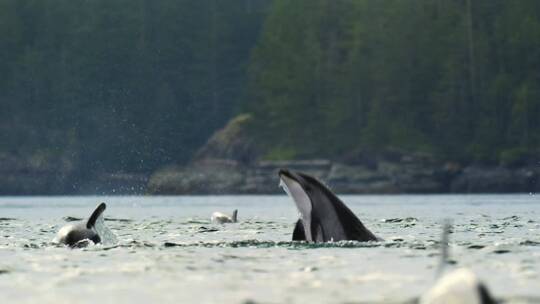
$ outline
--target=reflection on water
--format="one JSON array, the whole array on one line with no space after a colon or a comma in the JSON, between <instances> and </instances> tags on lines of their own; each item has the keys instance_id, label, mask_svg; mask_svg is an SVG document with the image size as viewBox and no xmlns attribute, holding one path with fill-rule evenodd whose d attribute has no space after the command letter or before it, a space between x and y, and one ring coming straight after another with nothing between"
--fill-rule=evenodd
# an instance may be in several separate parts
<instances>
[{"instance_id":1,"label":"reflection on water","mask_svg":"<svg viewBox=\"0 0 540 304\"><path fill-rule=\"evenodd\" d=\"M363 243L348 241L319 244L289 241L297 213L293 203L283 196L169 197L62 197L1 198L0 204L0 303L24 303L95 302L116 303L122 301L136 303L359 303L367 302L388 303L405 303L416 297L429 287L433 280L439 259L440 231L443 219L452 218L454 223L450 247L451 257L457 266L470 267L484 280L495 296L513 303L539 303L540 291L537 287L540 279L540 204L537 197L524 195L503 195L447 196L345 196L344 200L366 225L385 241ZM51 242L58 229L69 221L85 218L99 200L107 202L108 208L96 228L106 235L106 243L72 250ZM242 216L236 224L212 224L209 218L213 211L229 210L238 208Z\"/></svg>"}]
</instances>

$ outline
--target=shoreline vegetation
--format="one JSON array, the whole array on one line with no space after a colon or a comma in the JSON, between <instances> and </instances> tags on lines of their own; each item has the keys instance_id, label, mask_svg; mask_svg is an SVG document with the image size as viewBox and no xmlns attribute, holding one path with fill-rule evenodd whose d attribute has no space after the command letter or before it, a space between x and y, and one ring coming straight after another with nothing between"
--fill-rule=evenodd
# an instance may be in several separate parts
<instances>
[{"instance_id":1,"label":"shoreline vegetation","mask_svg":"<svg viewBox=\"0 0 540 304\"><path fill-rule=\"evenodd\" d=\"M362 164L348 164L322 159L279 161L261 161L250 164L241 164L234 160L218 159L209 159L184 166L171 166L160 169L150 175L135 173L111 173L73 182L68 175L44 168L29 168L8 172L2 169L0 181L1 189L0 195L171 195L210 194L214 195L237 194L281 194L282 190L278 186L277 172L281 167L308 173L319 178L338 194L410 194L483 193L540 193L540 168L479 165L462 166L456 163L424 162L424 155L396 155L396 159L379 159L375 166Z\"/></svg>"},{"instance_id":2,"label":"shoreline vegetation","mask_svg":"<svg viewBox=\"0 0 540 304\"><path fill-rule=\"evenodd\" d=\"M319 178L338 194L406 194L483 193L540 193L540 160L522 159L506 165L482 163L461 164L455 161L439 160L426 153L405 153L397 150L374 154L363 152L342 160L316 159L276 160L264 160L257 156L257 142L249 137L250 116L240 115L214 134L189 163L183 166L177 165L166 166L148 175L137 173L113 173L91 176L85 180L73 180L70 171L74 167L60 161L56 163L36 160L22 161L0 155L0 195L92 194L110 194L182 195L197 194L279 194L277 172L281 167L304 172Z\"/></svg>"},{"instance_id":3,"label":"shoreline vegetation","mask_svg":"<svg viewBox=\"0 0 540 304\"><path fill-rule=\"evenodd\" d=\"M333 0L241 0L232 2L212 0L142 1L4 0L0 6L0 195L64 194L107 194L276 193L277 166L296 168L318 176L338 193L406 193L537 192L539 188L540 144L540 0L337 1Z\"/></svg>"}]
</instances>

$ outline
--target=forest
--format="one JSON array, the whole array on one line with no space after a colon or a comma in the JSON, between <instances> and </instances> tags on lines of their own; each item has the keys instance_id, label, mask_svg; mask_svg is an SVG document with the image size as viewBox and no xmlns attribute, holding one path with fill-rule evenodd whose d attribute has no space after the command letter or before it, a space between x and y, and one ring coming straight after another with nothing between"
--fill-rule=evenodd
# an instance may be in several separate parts
<instances>
[{"instance_id":1,"label":"forest","mask_svg":"<svg viewBox=\"0 0 540 304\"><path fill-rule=\"evenodd\" d=\"M249 68L250 98L245 103L246 110L255 113L255 133L261 134L268 158L301 158L323 155L329 157L343 156L352 151L381 151L389 149L425 152L442 158L468 162L511 163L539 153L540 139L540 1L468 0L304 1L275 0L266 21L259 42L254 49Z\"/></svg>"},{"instance_id":2,"label":"forest","mask_svg":"<svg viewBox=\"0 0 540 304\"><path fill-rule=\"evenodd\" d=\"M0 156L10 155L28 162L55 162L68 167L81 178L102 172L133 172L150 173L165 165L187 163L213 133L238 114L249 113L254 118L248 130L259 146L262 159L346 158L351 153L394 149L428 153L441 158L461 161L510 164L540 152L540 2L535 0L337 0L165 0L161 1L141 0L0 0Z\"/></svg>"},{"instance_id":3,"label":"forest","mask_svg":"<svg viewBox=\"0 0 540 304\"><path fill-rule=\"evenodd\" d=\"M97 172L149 172L165 164L186 162L197 148L205 142L215 129L221 127L237 110L242 97L250 51L258 38L268 0L234 1L235 5L229 5L227 1L203 0L172 0L168 1L134 0L0 0L0 153L13 154L28 160L53 161L59 159L70 164L81 175Z\"/></svg>"}]
</instances>

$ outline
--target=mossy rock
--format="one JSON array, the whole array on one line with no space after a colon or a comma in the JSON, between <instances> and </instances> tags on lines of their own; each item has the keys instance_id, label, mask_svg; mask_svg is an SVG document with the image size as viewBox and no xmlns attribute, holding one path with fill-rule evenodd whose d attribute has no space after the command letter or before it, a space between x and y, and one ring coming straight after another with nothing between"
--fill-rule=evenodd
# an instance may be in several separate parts
<instances>
[{"instance_id":1,"label":"mossy rock","mask_svg":"<svg viewBox=\"0 0 540 304\"><path fill-rule=\"evenodd\" d=\"M200 162L209 159L225 159L237 161L241 163L249 163L257 158L257 153L255 147L254 141L249 134L249 128L253 119L250 114L241 114L232 119L221 129L214 133L204 146L197 151L194 157L194 162Z\"/></svg>"}]
</instances>

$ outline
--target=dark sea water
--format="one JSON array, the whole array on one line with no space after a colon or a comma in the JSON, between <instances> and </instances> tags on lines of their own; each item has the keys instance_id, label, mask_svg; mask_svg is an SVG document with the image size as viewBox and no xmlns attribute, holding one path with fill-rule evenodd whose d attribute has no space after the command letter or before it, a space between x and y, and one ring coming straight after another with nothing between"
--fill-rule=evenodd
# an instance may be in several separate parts
<instances>
[{"instance_id":1,"label":"dark sea water","mask_svg":"<svg viewBox=\"0 0 540 304\"><path fill-rule=\"evenodd\" d=\"M348 242L309 244L290 241L297 212L291 200L283 196L84 197L0 197L0 303L373 303L408 303L431 287L439 261L441 225L446 218L453 220L453 232L450 236L451 259L459 266L471 268L484 281L495 297L510 303L540 303L540 195L407 195L385 196L341 196L345 202L372 231L385 241L364 243ZM74 219L87 217L100 201L108 203L104 223L115 236L106 236L106 244L70 249L52 243L58 229ZM222 225L209 222L213 211L231 213L233 209L239 209L239 223Z\"/></svg>"}]
</instances>

